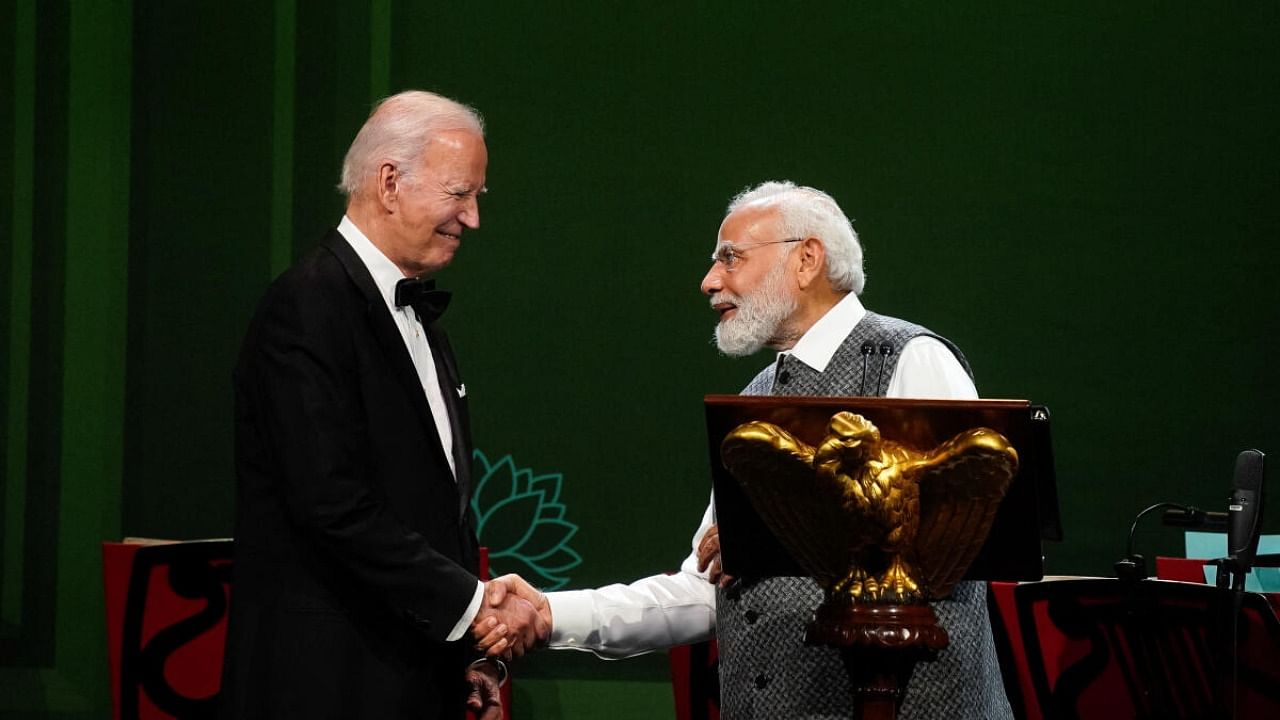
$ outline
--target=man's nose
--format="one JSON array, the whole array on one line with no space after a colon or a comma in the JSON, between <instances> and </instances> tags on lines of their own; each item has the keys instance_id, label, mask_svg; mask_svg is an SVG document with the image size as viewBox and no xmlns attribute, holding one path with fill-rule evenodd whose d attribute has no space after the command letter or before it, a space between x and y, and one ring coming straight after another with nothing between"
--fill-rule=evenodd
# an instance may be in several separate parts
<instances>
[{"instance_id":1,"label":"man's nose","mask_svg":"<svg viewBox=\"0 0 1280 720\"><path fill-rule=\"evenodd\" d=\"M458 217L459 222L466 227L474 230L480 228L480 217L477 199L473 197L468 200L466 205L460 213Z\"/></svg>"},{"instance_id":2,"label":"man's nose","mask_svg":"<svg viewBox=\"0 0 1280 720\"><path fill-rule=\"evenodd\" d=\"M701 292L705 295L710 295L723 289L722 277L717 262L708 270L701 283Z\"/></svg>"}]
</instances>

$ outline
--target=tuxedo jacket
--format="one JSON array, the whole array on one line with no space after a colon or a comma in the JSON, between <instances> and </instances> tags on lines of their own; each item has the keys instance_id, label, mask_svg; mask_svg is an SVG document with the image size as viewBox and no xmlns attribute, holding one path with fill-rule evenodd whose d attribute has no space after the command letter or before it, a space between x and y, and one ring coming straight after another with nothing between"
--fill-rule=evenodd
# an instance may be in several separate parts
<instances>
[{"instance_id":1,"label":"tuxedo jacket","mask_svg":"<svg viewBox=\"0 0 1280 720\"><path fill-rule=\"evenodd\" d=\"M426 328L453 428L458 478L451 473L424 392L398 328L365 265L336 229L310 254L272 283L255 314L234 372L237 492L234 577L223 688L225 718L462 718L468 641L445 642L476 591L478 547L468 507L471 445L466 403L448 341L434 322Z\"/></svg>"}]
</instances>

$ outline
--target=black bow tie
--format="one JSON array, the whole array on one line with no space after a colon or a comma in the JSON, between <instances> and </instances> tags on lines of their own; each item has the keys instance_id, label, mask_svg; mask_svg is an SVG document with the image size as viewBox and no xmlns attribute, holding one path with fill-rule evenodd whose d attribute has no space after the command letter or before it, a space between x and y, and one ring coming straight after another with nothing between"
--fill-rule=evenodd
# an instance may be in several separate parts
<instances>
[{"instance_id":1,"label":"black bow tie","mask_svg":"<svg viewBox=\"0 0 1280 720\"><path fill-rule=\"evenodd\" d=\"M435 281L431 279L413 278L405 278L397 282L395 289L395 303L397 307L412 306L417 313L420 321L424 326L436 320L443 314L451 299L451 292L435 289Z\"/></svg>"}]
</instances>

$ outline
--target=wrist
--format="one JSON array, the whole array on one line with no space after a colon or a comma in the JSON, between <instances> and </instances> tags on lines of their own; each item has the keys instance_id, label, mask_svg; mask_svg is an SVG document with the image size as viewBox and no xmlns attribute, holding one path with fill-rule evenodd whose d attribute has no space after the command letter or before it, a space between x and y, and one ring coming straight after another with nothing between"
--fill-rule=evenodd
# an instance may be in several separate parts
<instances>
[{"instance_id":1,"label":"wrist","mask_svg":"<svg viewBox=\"0 0 1280 720\"><path fill-rule=\"evenodd\" d=\"M496 680L499 686L504 685L508 677L508 671L506 665L500 660L496 658L479 658L471 663L470 668L482 672L492 675Z\"/></svg>"}]
</instances>

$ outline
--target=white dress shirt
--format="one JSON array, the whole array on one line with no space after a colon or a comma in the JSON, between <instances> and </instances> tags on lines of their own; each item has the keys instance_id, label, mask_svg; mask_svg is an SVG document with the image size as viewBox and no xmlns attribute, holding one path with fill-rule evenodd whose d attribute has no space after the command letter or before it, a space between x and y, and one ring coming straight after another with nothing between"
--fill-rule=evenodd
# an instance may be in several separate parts
<instances>
[{"instance_id":1,"label":"white dress shirt","mask_svg":"<svg viewBox=\"0 0 1280 720\"><path fill-rule=\"evenodd\" d=\"M616 584L594 589L546 593L552 610L553 625L550 642L552 648L591 651L603 658L621 658L678 645L710 639L715 629L715 586L708 581L708 573L697 571L697 549L699 541L714 522L714 494L691 541L691 551L676 574L650 576L627 585ZM976 399L977 390L963 367L946 345L933 337L920 336L905 343L885 396L903 398ZM844 340L867 313L855 294L848 295L819 319L787 353L819 372L823 372Z\"/></svg>"},{"instance_id":2,"label":"white dress shirt","mask_svg":"<svg viewBox=\"0 0 1280 720\"><path fill-rule=\"evenodd\" d=\"M404 341L424 391L444 453L452 473L456 480L456 469L453 456L454 435L440 384L432 351L424 330L412 307L396 307L395 302L395 286L405 275L391 260L387 258L345 214L337 229L360 258L372 277L379 293L383 298ZM446 638L449 642L459 639L469 628L480 607L483 596L483 584L478 582L476 591L467 609Z\"/></svg>"}]
</instances>

